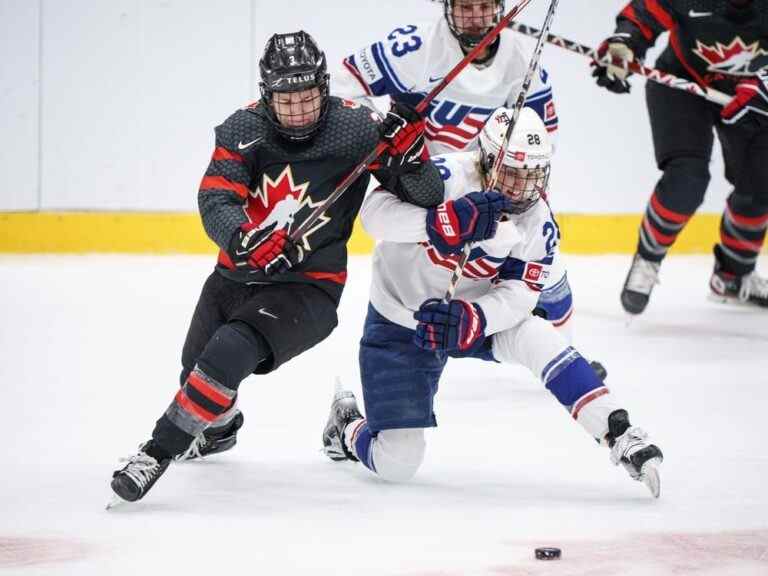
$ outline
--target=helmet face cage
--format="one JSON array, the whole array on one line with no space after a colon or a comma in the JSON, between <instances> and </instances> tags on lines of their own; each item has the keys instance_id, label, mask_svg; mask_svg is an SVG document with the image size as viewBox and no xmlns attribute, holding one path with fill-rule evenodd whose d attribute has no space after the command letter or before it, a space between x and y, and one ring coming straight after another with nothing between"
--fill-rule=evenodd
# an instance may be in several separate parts
<instances>
[{"instance_id":1,"label":"helmet face cage","mask_svg":"<svg viewBox=\"0 0 768 576\"><path fill-rule=\"evenodd\" d=\"M505 195L512 200L513 206L511 212L515 214L522 214L534 206L543 195L545 198L550 174L550 165L547 161L545 166L514 166L502 162L496 182L493 189L498 192ZM496 156L494 151L487 149L480 140L481 169L487 181L492 171Z\"/></svg>"},{"instance_id":2,"label":"helmet face cage","mask_svg":"<svg viewBox=\"0 0 768 576\"><path fill-rule=\"evenodd\" d=\"M504 0L444 0L444 13L450 30L463 46L471 48L479 44L488 32L501 21L504 9Z\"/></svg>"},{"instance_id":3,"label":"helmet face cage","mask_svg":"<svg viewBox=\"0 0 768 576\"><path fill-rule=\"evenodd\" d=\"M262 103L270 122L278 133L290 140L299 141L310 139L321 126L328 111L329 78L325 56L310 35L303 31L297 33L275 34L269 39L260 63L261 80L260 85Z\"/></svg>"}]
</instances>

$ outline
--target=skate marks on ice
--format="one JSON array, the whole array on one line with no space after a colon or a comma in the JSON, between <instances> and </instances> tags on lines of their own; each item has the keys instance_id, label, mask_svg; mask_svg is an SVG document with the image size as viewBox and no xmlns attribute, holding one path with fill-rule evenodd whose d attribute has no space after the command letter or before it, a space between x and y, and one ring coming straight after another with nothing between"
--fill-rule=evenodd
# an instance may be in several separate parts
<instances>
[{"instance_id":1,"label":"skate marks on ice","mask_svg":"<svg viewBox=\"0 0 768 576\"><path fill-rule=\"evenodd\" d=\"M56 538L10 537L0 535L0 572L6 569L28 567L43 564L60 564L79 561L87 558L95 554L93 546L77 540Z\"/></svg>"},{"instance_id":2,"label":"skate marks on ice","mask_svg":"<svg viewBox=\"0 0 768 576\"><path fill-rule=\"evenodd\" d=\"M768 574L768 529L709 533L693 533L679 532L655 534L630 535L614 540L571 540L539 542L509 542L513 555L521 559L510 566L497 565L474 571L460 571L404 572L401 576L611 576L619 575L626 576L755 576ZM550 561L534 560L534 548L544 545L562 547L562 559Z\"/></svg>"}]
</instances>

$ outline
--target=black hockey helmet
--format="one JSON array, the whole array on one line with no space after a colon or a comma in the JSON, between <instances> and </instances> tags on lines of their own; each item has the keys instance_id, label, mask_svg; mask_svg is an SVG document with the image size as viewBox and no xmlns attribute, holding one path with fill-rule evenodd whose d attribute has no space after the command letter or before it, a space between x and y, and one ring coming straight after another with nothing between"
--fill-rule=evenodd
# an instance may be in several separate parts
<instances>
[{"instance_id":1,"label":"black hockey helmet","mask_svg":"<svg viewBox=\"0 0 768 576\"><path fill-rule=\"evenodd\" d=\"M270 121L278 133L291 140L300 141L309 139L322 125L328 110L329 78L325 54L310 35L302 30L294 33L274 34L268 41L259 64L261 78L260 87L262 103ZM318 110L316 119L308 124L299 126L291 126L281 122L276 113L273 98L274 94L298 92L318 87L321 96L317 104Z\"/></svg>"},{"instance_id":2,"label":"black hockey helmet","mask_svg":"<svg viewBox=\"0 0 768 576\"><path fill-rule=\"evenodd\" d=\"M505 4L504 0L443 0L445 17L451 31L463 46L470 49L476 46L494 26L500 22L504 14ZM476 15L467 15L462 19L471 21L477 19L479 25L476 30L468 31L461 31L467 27L466 21L463 25L457 24L455 9L458 4L462 5L464 9ZM485 23L489 14L484 13L483 6L493 4L492 21L490 25Z\"/></svg>"}]
</instances>

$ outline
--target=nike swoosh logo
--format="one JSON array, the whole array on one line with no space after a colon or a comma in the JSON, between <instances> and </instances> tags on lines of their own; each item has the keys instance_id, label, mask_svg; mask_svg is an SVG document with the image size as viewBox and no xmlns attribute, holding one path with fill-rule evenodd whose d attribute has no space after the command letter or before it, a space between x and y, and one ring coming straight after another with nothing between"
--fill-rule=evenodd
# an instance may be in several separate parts
<instances>
[{"instance_id":1,"label":"nike swoosh logo","mask_svg":"<svg viewBox=\"0 0 768 576\"><path fill-rule=\"evenodd\" d=\"M270 313L266 309L262 307L257 311L261 314L270 317L274 319L279 319L279 317Z\"/></svg>"},{"instance_id":2,"label":"nike swoosh logo","mask_svg":"<svg viewBox=\"0 0 768 576\"><path fill-rule=\"evenodd\" d=\"M434 78L430 76L429 78L429 82L432 83L440 81L444 79L444 76L440 77Z\"/></svg>"},{"instance_id":3,"label":"nike swoosh logo","mask_svg":"<svg viewBox=\"0 0 768 576\"><path fill-rule=\"evenodd\" d=\"M692 18L698 18L712 16L713 12L698 12L692 9L689 12L689 17Z\"/></svg>"},{"instance_id":4,"label":"nike swoosh logo","mask_svg":"<svg viewBox=\"0 0 768 576\"><path fill-rule=\"evenodd\" d=\"M263 137L259 137L245 144L243 144L241 140L238 144L238 149L240 150L244 150L259 142L263 139Z\"/></svg>"}]
</instances>

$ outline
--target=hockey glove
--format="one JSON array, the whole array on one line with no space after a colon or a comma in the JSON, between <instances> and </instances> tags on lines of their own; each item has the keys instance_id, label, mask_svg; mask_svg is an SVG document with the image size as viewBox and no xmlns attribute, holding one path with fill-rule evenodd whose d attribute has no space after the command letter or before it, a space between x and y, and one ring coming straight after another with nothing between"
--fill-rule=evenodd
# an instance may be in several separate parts
<instances>
[{"instance_id":1,"label":"hockey glove","mask_svg":"<svg viewBox=\"0 0 768 576\"><path fill-rule=\"evenodd\" d=\"M388 144L387 149L370 168L374 170L386 169L396 176L414 171L430 158L425 143L424 135L425 125L423 117L413 108L407 104L393 100L390 110L384 119L379 129L381 139Z\"/></svg>"},{"instance_id":2,"label":"hockey glove","mask_svg":"<svg viewBox=\"0 0 768 576\"><path fill-rule=\"evenodd\" d=\"M418 311L414 313L414 318L418 321L414 342L419 348L441 352L457 351L463 354L471 354L478 350L482 345L485 339L486 318L482 310L477 304L461 300L453 300L447 303L438 299L429 299L422 304Z\"/></svg>"},{"instance_id":3,"label":"hockey glove","mask_svg":"<svg viewBox=\"0 0 768 576\"><path fill-rule=\"evenodd\" d=\"M256 228L249 228L250 225L245 225L236 232L231 243L230 253L236 266L241 267L246 266L262 272L268 276L279 273L283 273L303 260L303 249L295 243L284 229L276 231L261 231Z\"/></svg>"},{"instance_id":4,"label":"hockey glove","mask_svg":"<svg viewBox=\"0 0 768 576\"><path fill-rule=\"evenodd\" d=\"M601 60L607 58L617 59L623 62L623 66L618 66L600 61L594 61L590 64L593 68L592 75L596 80L597 85L615 93L630 93L631 87L627 79L631 73L627 68L628 63L634 61L634 52L628 45L625 36L614 35L605 40L598 48L597 53Z\"/></svg>"},{"instance_id":5,"label":"hockey glove","mask_svg":"<svg viewBox=\"0 0 768 576\"><path fill-rule=\"evenodd\" d=\"M473 192L455 200L450 200L427 210L427 220L426 227L429 240L438 251L444 254L454 254L462 251L466 243L490 239L495 236L499 220L505 213L513 211L513 202L506 196L493 190L484 192Z\"/></svg>"},{"instance_id":6,"label":"hockey glove","mask_svg":"<svg viewBox=\"0 0 768 576\"><path fill-rule=\"evenodd\" d=\"M734 97L721 109L721 117L724 123L731 124L738 122L750 112L754 113L750 116L761 122L768 122L768 70L761 70L756 77L743 80L736 85Z\"/></svg>"}]
</instances>

